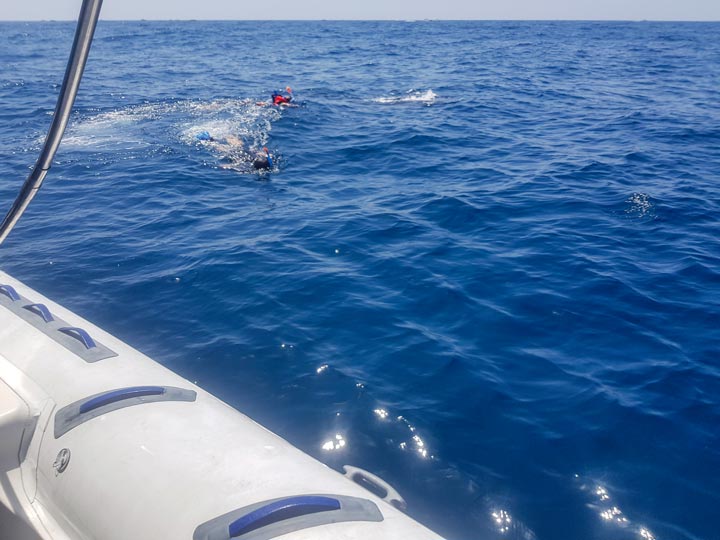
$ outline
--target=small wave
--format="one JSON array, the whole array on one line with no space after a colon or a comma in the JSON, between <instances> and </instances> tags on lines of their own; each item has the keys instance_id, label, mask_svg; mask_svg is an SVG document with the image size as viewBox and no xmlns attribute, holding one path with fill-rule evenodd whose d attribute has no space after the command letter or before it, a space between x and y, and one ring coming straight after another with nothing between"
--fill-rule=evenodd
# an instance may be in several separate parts
<instances>
[{"instance_id":1,"label":"small wave","mask_svg":"<svg viewBox=\"0 0 720 540\"><path fill-rule=\"evenodd\" d=\"M25 81L23 80L7 80L9 81L4 81L0 84L0 88L4 89L9 88L16 88L25 86Z\"/></svg>"},{"instance_id":2,"label":"small wave","mask_svg":"<svg viewBox=\"0 0 720 540\"><path fill-rule=\"evenodd\" d=\"M377 103L387 104L406 103L414 103L412 102L422 103L428 105L432 105L437 100L437 94L431 89L423 91L417 90L410 90L404 95L396 95L374 98L373 101Z\"/></svg>"}]
</instances>

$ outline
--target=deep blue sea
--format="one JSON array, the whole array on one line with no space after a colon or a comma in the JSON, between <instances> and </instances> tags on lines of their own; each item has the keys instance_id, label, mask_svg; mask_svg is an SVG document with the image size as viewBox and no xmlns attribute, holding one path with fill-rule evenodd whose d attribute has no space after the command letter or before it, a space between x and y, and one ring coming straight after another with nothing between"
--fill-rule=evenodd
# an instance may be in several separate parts
<instances>
[{"instance_id":1,"label":"deep blue sea","mask_svg":"<svg viewBox=\"0 0 720 540\"><path fill-rule=\"evenodd\" d=\"M347 463L374 471L395 486L408 500L409 514L451 540L719 540L720 531L720 24L525 22L100 22L72 120L44 187L0 252L0 267L225 400L336 470ZM0 23L0 203L4 214L37 156L51 119L74 31L74 23ZM223 148L196 140L203 130L219 139L235 135L251 149L267 146L277 162L271 173L230 169ZM290 84L300 107L281 110L254 104Z\"/></svg>"}]
</instances>

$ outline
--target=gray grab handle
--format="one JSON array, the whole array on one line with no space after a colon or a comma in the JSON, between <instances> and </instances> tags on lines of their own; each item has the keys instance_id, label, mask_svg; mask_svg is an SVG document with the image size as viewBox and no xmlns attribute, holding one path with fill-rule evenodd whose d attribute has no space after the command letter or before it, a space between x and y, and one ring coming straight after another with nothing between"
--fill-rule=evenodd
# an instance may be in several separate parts
<instances>
[{"instance_id":1,"label":"gray grab handle","mask_svg":"<svg viewBox=\"0 0 720 540\"><path fill-rule=\"evenodd\" d=\"M181 401L190 402L195 401L197 395L195 391L169 386L138 386L115 389L99 393L74 402L60 409L55 415L54 428L54 435L56 439L60 437L72 429L98 416L127 407L149 403L164 401Z\"/></svg>"},{"instance_id":2,"label":"gray grab handle","mask_svg":"<svg viewBox=\"0 0 720 540\"><path fill-rule=\"evenodd\" d=\"M212 519L198 526L193 535L193 540L270 540L300 530L334 523L360 521L381 522L384 518L377 506L369 500L349 496L320 494L302 494L263 501L246 506Z\"/></svg>"},{"instance_id":3,"label":"gray grab handle","mask_svg":"<svg viewBox=\"0 0 720 540\"><path fill-rule=\"evenodd\" d=\"M381 478L363 469L353 466L345 465L343 468L345 476L398 509L402 511L407 510L407 504L403 497L391 485Z\"/></svg>"}]
</instances>

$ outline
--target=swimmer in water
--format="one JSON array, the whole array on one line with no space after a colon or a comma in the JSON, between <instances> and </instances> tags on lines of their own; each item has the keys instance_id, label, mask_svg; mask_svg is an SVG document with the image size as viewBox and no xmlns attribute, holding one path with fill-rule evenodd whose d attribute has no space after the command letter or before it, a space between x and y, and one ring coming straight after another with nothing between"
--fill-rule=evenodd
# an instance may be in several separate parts
<instances>
[{"instance_id":1,"label":"swimmer in water","mask_svg":"<svg viewBox=\"0 0 720 540\"><path fill-rule=\"evenodd\" d=\"M271 102L255 102L259 106L265 106L269 105L283 107L297 107L297 105L292 102L294 98L291 87L287 86L284 93L276 91L271 94Z\"/></svg>"},{"instance_id":2,"label":"swimmer in water","mask_svg":"<svg viewBox=\"0 0 720 540\"><path fill-rule=\"evenodd\" d=\"M292 90L289 86L285 88L286 94L284 95L279 92L273 92L272 99L273 105L280 106L285 106L290 104L293 98Z\"/></svg>"},{"instance_id":3,"label":"swimmer in water","mask_svg":"<svg viewBox=\"0 0 720 540\"><path fill-rule=\"evenodd\" d=\"M269 170L273 169L273 160L269 151L265 146L261 152L253 152L246 149L245 144L239 137L232 135L228 135L222 139L218 139L210 135L208 131L203 131L194 137L200 142L210 146L222 154L223 159L226 163L220 166L223 168L243 171L247 171L249 164L254 169L258 171Z\"/></svg>"}]
</instances>

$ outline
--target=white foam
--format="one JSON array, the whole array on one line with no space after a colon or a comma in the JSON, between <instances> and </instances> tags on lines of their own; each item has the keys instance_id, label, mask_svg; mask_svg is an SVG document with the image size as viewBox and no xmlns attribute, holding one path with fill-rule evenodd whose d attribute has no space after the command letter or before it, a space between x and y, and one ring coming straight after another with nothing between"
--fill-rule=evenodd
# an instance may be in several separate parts
<instances>
[{"instance_id":1,"label":"white foam","mask_svg":"<svg viewBox=\"0 0 720 540\"><path fill-rule=\"evenodd\" d=\"M428 105L435 103L438 95L431 89L423 91L419 90L409 90L406 94L381 97L373 99L374 102L385 104L410 103L416 102Z\"/></svg>"},{"instance_id":2,"label":"white foam","mask_svg":"<svg viewBox=\"0 0 720 540\"><path fill-rule=\"evenodd\" d=\"M625 212L626 214L637 217L652 217L654 214L654 205L649 195L644 193L639 193L635 192L625 202L627 206Z\"/></svg>"},{"instance_id":3,"label":"white foam","mask_svg":"<svg viewBox=\"0 0 720 540\"><path fill-rule=\"evenodd\" d=\"M63 143L77 150L108 151L117 153L143 151L148 147L170 145L179 143L187 147L190 155L198 154L198 146L203 146L219 161L228 158L226 145L203 144L196 138L201 132L208 132L214 139L240 138L248 152L261 148L267 144L272 124L281 114L274 107L259 107L251 99L218 99L209 101L185 100L170 102L157 102L130 106L83 117L71 123Z\"/></svg>"},{"instance_id":4,"label":"white foam","mask_svg":"<svg viewBox=\"0 0 720 540\"><path fill-rule=\"evenodd\" d=\"M89 148L93 150L110 150L114 151L133 150L149 146L152 141L148 140L137 125L158 118L168 114L171 104L144 104L109 111L85 117L71 123L63 140L63 145L72 147L76 149Z\"/></svg>"},{"instance_id":5,"label":"white foam","mask_svg":"<svg viewBox=\"0 0 720 540\"><path fill-rule=\"evenodd\" d=\"M199 133L206 132L216 139L223 139L229 136L239 137L254 147L261 147L267 143L272 124L279 116L279 111L274 108L260 107L250 100L217 100L209 102L195 102L188 105L185 120L179 124L179 139L186 144L196 144Z\"/></svg>"}]
</instances>

